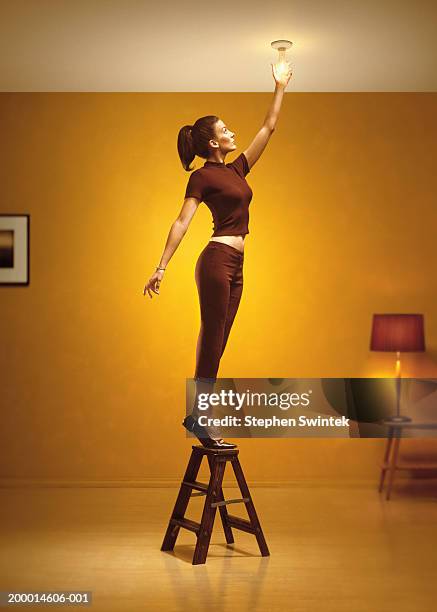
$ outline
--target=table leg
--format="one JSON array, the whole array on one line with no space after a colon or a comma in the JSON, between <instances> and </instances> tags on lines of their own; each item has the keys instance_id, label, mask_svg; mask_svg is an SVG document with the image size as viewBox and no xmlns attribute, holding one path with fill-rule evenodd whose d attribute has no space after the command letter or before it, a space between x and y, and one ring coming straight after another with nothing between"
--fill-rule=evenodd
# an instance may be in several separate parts
<instances>
[{"instance_id":1,"label":"table leg","mask_svg":"<svg viewBox=\"0 0 437 612\"><path fill-rule=\"evenodd\" d=\"M385 476L388 468L389 462L390 453L392 448L394 427L389 427L389 430L387 439L385 452L383 461L383 465L381 471L379 487L379 492L382 492L384 484Z\"/></svg>"},{"instance_id":2,"label":"table leg","mask_svg":"<svg viewBox=\"0 0 437 612\"><path fill-rule=\"evenodd\" d=\"M389 500L394 480L394 476L396 468L400 442L400 433L401 432L397 431L397 435L394 441L394 446L391 458L389 471L387 491L386 494L386 499Z\"/></svg>"}]
</instances>

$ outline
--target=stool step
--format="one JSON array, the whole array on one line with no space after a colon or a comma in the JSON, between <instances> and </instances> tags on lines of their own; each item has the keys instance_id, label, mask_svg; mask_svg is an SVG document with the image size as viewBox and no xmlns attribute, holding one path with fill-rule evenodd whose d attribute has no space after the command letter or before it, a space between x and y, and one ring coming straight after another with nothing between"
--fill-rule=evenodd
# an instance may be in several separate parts
<instances>
[{"instance_id":1,"label":"stool step","mask_svg":"<svg viewBox=\"0 0 437 612\"><path fill-rule=\"evenodd\" d=\"M223 449L211 448L205 447L201 445L193 445L192 447L193 451L203 455L225 456L229 458L231 457L233 458L238 455L239 449L237 448Z\"/></svg>"},{"instance_id":2,"label":"stool step","mask_svg":"<svg viewBox=\"0 0 437 612\"><path fill-rule=\"evenodd\" d=\"M238 503L243 502L245 503L250 501L250 498L236 498L238 499L222 500L224 501L215 502L211 503L211 507L217 507L227 505L233 503Z\"/></svg>"},{"instance_id":3,"label":"stool step","mask_svg":"<svg viewBox=\"0 0 437 612\"><path fill-rule=\"evenodd\" d=\"M183 481L182 484L193 489L204 492L206 493L208 489L208 485L197 481L190 482L188 481Z\"/></svg>"},{"instance_id":4,"label":"stool step","mask_svg":"<svg viewBox=\"0 0 437 612\"><path fill-rule=\"evenodd\" d=\"M179 518L181 519L172 518L170 521L171 525L182 527L193 532L197 534L200 530L200 524L196 522L186 518Z\"/></svg>"},{"instance_id":5,"label":"stool step","mask_svg":"<svg viewBox=\"0 0 437 612\"><path fill-rule=\"evenodd\" d=\"M232 515L228 514L227 521L228 525L243 531L253 534L255 534L256 530L248 520Z\"/></svg>"}]
</instances>

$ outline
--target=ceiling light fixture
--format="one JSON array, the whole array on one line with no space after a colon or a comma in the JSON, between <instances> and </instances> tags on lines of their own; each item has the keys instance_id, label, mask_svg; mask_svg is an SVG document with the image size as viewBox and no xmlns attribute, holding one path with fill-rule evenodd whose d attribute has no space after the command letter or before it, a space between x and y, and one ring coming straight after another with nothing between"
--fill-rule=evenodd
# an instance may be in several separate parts
<instances>
[{"instance_id":1,"label":"ceiling light fixture","mask_svg":"<svg viewBox=\"0 0 437 612\"><path fill-rule=\"evenodd\" d=\"M286 73L288 70L286 56L286 50L292 47L292 42L288 40L284 40L276 40L271 43L271 47L278 50L279 57L276 64L277 68L280 73Z\"/></svg>"}]
</instances>

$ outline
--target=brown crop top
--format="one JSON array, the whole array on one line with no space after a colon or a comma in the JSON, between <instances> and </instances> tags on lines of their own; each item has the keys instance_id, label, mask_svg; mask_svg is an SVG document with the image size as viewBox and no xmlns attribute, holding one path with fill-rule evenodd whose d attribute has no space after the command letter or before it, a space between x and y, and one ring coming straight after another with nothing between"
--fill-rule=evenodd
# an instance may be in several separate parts
<instances>
[{"instance_id":1,"label":"brown crop top","mask_svg":"<svg viewBox=\"0 0 437 612\"><path fill-rule=\"evenodd\" d=\"M249 234L248 224L249 218L248 209L253 193L244 177L250 172L246 156L242 152L233 162L227 163L206 161L202 167L193 171L188 182L184 198L193 197L197 198L200 202L204 201L212 213L214 225L212 236L237 235Z\"/></svg>"}]
</instances>

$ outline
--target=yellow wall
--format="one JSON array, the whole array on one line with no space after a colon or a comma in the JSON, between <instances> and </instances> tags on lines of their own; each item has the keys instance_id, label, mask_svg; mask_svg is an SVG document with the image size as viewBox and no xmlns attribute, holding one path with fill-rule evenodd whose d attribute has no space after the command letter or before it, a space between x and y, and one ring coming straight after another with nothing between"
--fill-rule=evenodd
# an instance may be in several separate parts
<instances>
[{"instance_id":1,"label":"yellow wall","mask_svg":"<svg viewBox=\"0 0 437 612\"><path fill-rule=\"evenodd\" d=\"M147 93L117 94L61 93L0 93L1 213L31 213L31 283L29 287L1 287L1 478L84 480L144 479L157 482L180 481L191 444L180 423L184 415L185 378L193 376L199 312L194 275L195 260L211 235L210 213L203 203L169 266L158 298L143 297L143 286L158 263L170 226L180 209L188 176L177 157L176 140L179 128L205 114L217 114L236 132L239 148L229 161L247 146L263 121L272 93ZM254 192L245 256L245 284L241 303L218 376L247 377L328 377L393 375L394 355L379 355L368 351L371 319L373 312L422 312L425 316L427 355L404 356L404 375L437 377L436 248L437 132L436 93L294 93L287 91L275 134L247 178ZM272 440L240 440L241 457L247 477L256 482L291 481L297 478L376 478L384 440Z\"/></svg>"}]
</instances>

